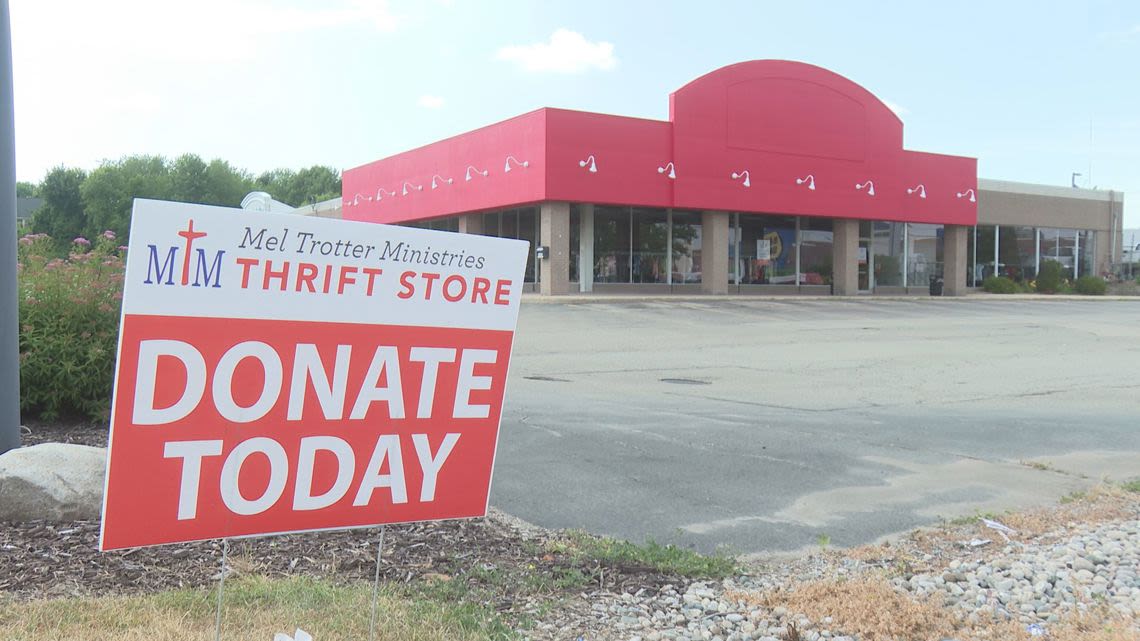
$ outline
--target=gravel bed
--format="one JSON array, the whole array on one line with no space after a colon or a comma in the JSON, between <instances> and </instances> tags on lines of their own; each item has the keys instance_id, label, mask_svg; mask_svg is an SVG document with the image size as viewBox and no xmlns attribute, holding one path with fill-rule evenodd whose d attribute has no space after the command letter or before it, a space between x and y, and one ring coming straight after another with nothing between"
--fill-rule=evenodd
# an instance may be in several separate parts
<instances>
[{"instance_id":1,"label":"gravel bed","mask_svg":"<svg viewBox=\"0 0 1140 641\"><path fill-rule=\"evenodd\" d=\"M592 607L594 639L641 641L785 641L789 639L847 641L864 638L825 616L816 621L780 605L761 605L764 595L780 595L807 583L874 577L884 579L897 594L942 605L972 626L995 622L1014 622L1027 639L1034 636L1048 637L1049 628L1070 615L1111 607L1117 623L1135 634L1121 638L1140 638L1140 518L1098 524L1073 524L1026 542L1001 540L973 547L964 541L959 551L945 550L934 554L912 548L914 561L931 569L912 574L903 563L890 567L837 553L825 553L767 565L757 572L721 581L692 583L686 587L665 586L658 592L624 593L594 600ZM907 553L897 549L900 559Z\"/></svg>"}]
</instances>

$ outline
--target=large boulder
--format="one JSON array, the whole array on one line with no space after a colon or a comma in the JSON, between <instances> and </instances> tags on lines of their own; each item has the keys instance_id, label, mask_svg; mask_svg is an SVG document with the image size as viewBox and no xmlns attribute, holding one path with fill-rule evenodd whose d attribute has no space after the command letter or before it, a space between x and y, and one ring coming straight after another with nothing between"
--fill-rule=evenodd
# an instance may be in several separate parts
<instances>
[{"instance_id":1,"label":"large boulder","mask_svg":"<svg viewBox=\"0 0 1140 641\"><path fill-rule=\"evenodd\" d=\"M85 519L96 519L100 517L106 462L106 450L102 448L60 443L46 443L27 447L14 449L0 455L0 521L23 521L39 519L58 521Z\"/></svg>"}]
</instances>

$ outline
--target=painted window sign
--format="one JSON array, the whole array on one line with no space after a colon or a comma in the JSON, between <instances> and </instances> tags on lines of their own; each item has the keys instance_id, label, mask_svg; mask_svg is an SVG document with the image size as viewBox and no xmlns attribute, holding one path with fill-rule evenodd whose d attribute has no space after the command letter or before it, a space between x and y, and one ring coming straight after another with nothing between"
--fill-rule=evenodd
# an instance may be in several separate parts
<instances>
[{"instance_id":1,"label":"painted window sign","mask_svg":"<svg viewBox=\"0 0 1140 641\"><path fill-rule=\"evenodd\" d=\"M528 244L522 241L138 199L134 209L123 302L101 547L111 549L206 539L485 515Z\"/></svg>"}]
</instances>

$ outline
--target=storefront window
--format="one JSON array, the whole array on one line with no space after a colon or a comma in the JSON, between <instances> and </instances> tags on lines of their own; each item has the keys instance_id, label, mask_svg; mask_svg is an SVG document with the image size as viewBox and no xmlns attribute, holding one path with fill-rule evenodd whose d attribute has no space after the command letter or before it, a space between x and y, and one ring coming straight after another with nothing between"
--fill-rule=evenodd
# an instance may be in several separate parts
<instances>
[{"instance_id":1,"label":"storefront window","mask_svg":"<svg viewBox=\"0 0 1140 641\"><path fill-rule=\"evenodd\" d=\"M740 252L744 268L741 274L741 282L749 284L787 284L794 285L796 280L796 222L794 217L780 216L760 216L741 214L739 218L740 238Z\"/></svg>"},{"instance_id":2,"label":"storefront window","mask_svg":"<svg viewBox=\"0 0 1140 641\"><path fill-rule=\"evenodd\" d=\"M977 226L971 228L967 241L967 255L966 253L967 266L966 283L967 287L978 287L982 284L977 280L977 235L978 231Z\"/></svg>"},{"instance_id":3,"label":"storefront window","mask_svg":"<svg viewBox=\"0 0 1140 641\"><path fill-rule=\"evenodd\" d=\"M458 232L458 217L448 217L446 218L440 218L404 223L405 226L432 230Z\"/></svg>"},{"instance_id":4,"label":"storefront window","mask_svg":"<svg viewBox=\"0 0 1140 641\"><path fill-rule=\"evenodd\" d=\"M998 268L995 262L995 239L996 227L992 225L978 225L976 229L976 250L975 281L979 287L988 276L998 275Z\"/></svg>"},{"instance_id":5,"label":"storefront window","mask_svg":"<svg viewBox=\"0 0 1140 641\"><path fill-rule=\"evenodd\" d=\"M580 233L580 212L579 205L575 204L571 204L570 210L569 253L569 282L579 282Z\"/></svg>"},{"instance_id":6,"label":"storefront window","mask_svg":"<svg viewBox=\"0 0 1140 641\"><path fill-rule=\"evenodd\" d=\"M539 235L537 209L531 208L515 209L482 214L483 235L490 236L525 240L531 244L531 250L528 254L527 263L523 281L531 283L537 282L537 277L534 253L534 248L539 244ZM458 228L458 219L453 219L455 223L455 232Z\"/></svg>"},{"instance_id":7,"label":"storefront window","mask_svg":"<svg viewBox=\"0 0 1140 641\"><path fill-rule=\"evenodd\" d=\"M531 242L531 249L528 254L524 282L537 282L536 265L534 248L538 246L540 240L538 226L537 208L526 208L514 211L517 215L517 233L516 238Z\"/></svg>"},{"instance_id":8,"label":"storefront window","mask_svg":"<svg viewBox=\"0 0 1140 641\"><path fill-rule=\"evenodd\" d=\"M1098 275L1095 270L1095 247L1094 240L1095 236L1094 232L1085 230L1079 232L1079 268L1078 277L1083 276L1094 276Z\"/></svg>"},{"instance_id":9,"label":"storefront window","mask_svg":"<svg viewBox=\"0 0 1140 641\"><path fill-rule=\"evenodd\" d=\"M482 214L483 235L497 237L501 237L501 212L490 212Z\"/></svg>"},{"instance_id":10,"label":"storefront window","mask_svg":"<svg viewBox=\"0 0 1140 641\"><path fill-rule=\"evenodd\" d=\"M913 287L921 287L928 286L932 278L939 278L943 276L944 227L941 225L910 223L907 230L907 285Z\"/></svg>"},{"instance_id":11,"label":"storefront window","mask_svg":"<svg viewBox=\"0 0 1140 641\"><path fill-rule=\"evenodd\" d=\"M676 284L689 283L700 283L702 274L701 261L701 217L699 213L691 212L673 211L672 216L672 283Z\"/></svg>"},{"instance_id":12,"label":"storefront window","mask_svg":"<svg viewBox=\"0 0 1140 641\"><path fill-rule=\"evenodd\" d=\"M669 231L667 221L667 212L663 210L635 208L631 211L633 227L632 283L666 283L668 278L667 265L667 244Z\"/></svg>"},{"instance_id":13,"label":"storefront window","mask_svg":"<svg viewBox=\"0 0 1140 641\"><path fill-rule=\"evenodd\" d=\"M1073 272L1077 234L1076 230L1054 229L1040 229L1040 262L1053 261L1060 263L1062 267L1063 278L1073 278Z\"/></svg>"},{"instance_id":14,"label":"storefront window","mask_svg":"<svg viewBox=\"0 0 1140 641\"><path fill-rule=\"evenodd\" d=\"M595 268L594 281L598 283L629 283L631 271L630 250L631 235L629 210L625 208L597 206L595 210L594 227L594 250Z\"/></svg>"},{"instance_id":15,"label":"storefront window","mask_svg":"<svg viewBox=\"0 0 1140 641\"><path fill-rule=\"evenodd\" d=\"M900 286L904 285L903 276L904 245L905 223L883 222L874 222L872 232L872 250L873 254L874 286Z\"/></svg>"},{"instance_id":16,"label":"storefront window","mask_svg":"<svg viewBox=\"0 0 1140 641\"><path fill-rule=\"evenodd\" d=\"M806 217L800 219L800 285L827 285L832 283L832 262L833 228L831 219L812 218Z\"/></svg>"},{"instance_id":17,"label":"storefront window","mask_svg":"<svg viewBox=\"0 0 1140 641\"><path fill-rule=\"evenodd\" d=\"M998 257L1001 276L1005 276L1019 282L1032 280L1036 278L1036 229L1031 227L1000 226L998 237L999 250Z\"/></svg>"}]
</instances>

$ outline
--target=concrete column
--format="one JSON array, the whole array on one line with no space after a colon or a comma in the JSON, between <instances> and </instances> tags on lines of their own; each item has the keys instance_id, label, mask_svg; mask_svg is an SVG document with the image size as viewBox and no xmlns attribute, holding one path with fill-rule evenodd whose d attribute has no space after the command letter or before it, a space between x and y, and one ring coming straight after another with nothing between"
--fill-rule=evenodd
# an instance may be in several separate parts
<instances>
[{"instance_id":1,"label":"concrete column","mask_svg":"<svg viewBox=\"0 0 1140 641\"><path fill-rule=\"evenodd\" d=\"M947 296L960 296L966 293L966 289L968 262L967 252L969 235L972 231L972 227L959 225L946 225L944 229L944 260L943 279L944 283L943 294Z\"/></svg>"},{"instance_id":2,"label":"concrete column","mask_svg":"<svg viewBox=\"0 0 1140 641\"><path fill-rule=\"evenodd\" d=\"M701 291L710 294L726 294L728 290L728 253L729 231L729 213L721 211L703 211L702 216L701 251L702 251L701 264L702 274Z\"/></svg>"},{"instance_id":3,"label":"concrete column","mask_svg":"<svg viewBox=\"0 0 1140 641\"><path fill-rule=\"evenodd\" d=\"M569 293L569 264L570 206L568 202L545 202L540 205L540 244L548 248L548 258L539 261L540 291L541 295L563 295Z\"/></svg>"},{"instance_id":4,"label":"concrete column","mask_svg":"<svg viewBox=\"0 0 1140 641\"><path fill-rule=\"evenodd\" d=\"M594 218L595 208L594 204L580 204L579 209L579 240L580 244L579 251L579 292L593 292L594 260Z\"/></svg>"},{"instance_id":5,"label":"concrete column","mask_svg":"<svg viewBox=\"0 0 1140 641\"><path fill-rule=\"evenodd\" d=\"M833 290L835 295L849 296L858 294L858 263L859 221L852 219L833 219Z\"/></svg>"},{"instance_id":6,"label":"concrete column","mask_svg":"<svg viewBox=\"0 0 1140 641\"><path fill-rule=\"evenodd\" d=\"M481 235L484 233L483 224L483 218L482 214L474 213L476 214L463 214L458 217L458 229L459 233Z\"/></svg>"}]
</instances>

